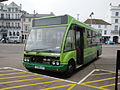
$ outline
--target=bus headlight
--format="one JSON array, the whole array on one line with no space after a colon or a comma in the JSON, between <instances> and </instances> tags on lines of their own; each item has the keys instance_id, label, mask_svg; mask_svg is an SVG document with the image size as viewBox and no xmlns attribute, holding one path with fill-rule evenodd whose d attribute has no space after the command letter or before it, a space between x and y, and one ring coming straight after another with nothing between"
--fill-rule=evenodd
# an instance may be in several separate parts
<instances>
[{"instance_id":1,"label":"bus headlight","mask_svg":"<svg viewBox=\"0 0 120 90\"><path fill-rule=\"evenodd\" d=\"M44 57L43 61L47 61L46 57L45 59Z\"/></svg>"},{"instance_id":2,"label":"bus headlight","mask_svg":"<svg viewBox=\"0 0 120 90\"><path fill-rule=\"evenodd\" d=\"M60 61L52 61L52 65L60 66L58 65L60 65Z\"/></svg>"},{"instance_id":3,"label":"bus headlight","mask_svg":"<svg viewBox=\"0 0 120 90\"><path fill-rule=\"evenodd\" d=\"M55 61L52 61L52 65L55 65Z\"/></svg>"},{"instance_id":4,"label":"bus headlight","mask_svg":"<svg viewBox=\"0 0 120 90\"><path fill-rule=\"evenodd\" d=\"M27 62L29 62L29 59L27 57Z\"/></svg>"},{"instance_id":5,"label":"bus headlight","mask_svg":"<svg viewBox=\"0 0 120 90\"><path fill-rule=\"evenodd\" d=\"M29 58L24 58L25 63L26 62L29 62Z\"/></svg>"},{"instance_id":6,"label":"bus headlight","mask_svg":"<svg viewBox=\"0 0 120 90\"><path fill-rule=\"evenodd\" d=\"M58 61L56 61L56 65L59 66L60 64L60 62Z\"/></svg>"}]
</instances>

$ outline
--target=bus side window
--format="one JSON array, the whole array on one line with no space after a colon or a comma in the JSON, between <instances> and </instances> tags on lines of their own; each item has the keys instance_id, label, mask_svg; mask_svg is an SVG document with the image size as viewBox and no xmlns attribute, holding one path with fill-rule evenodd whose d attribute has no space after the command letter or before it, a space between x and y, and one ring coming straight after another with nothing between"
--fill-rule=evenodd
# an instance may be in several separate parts
<instances>
[{"instance_id":1,"label":"bus side window","mask_svg":"<svg viewBox=\"0 0 120 90\"><path fill-rule=\"evenodd\" d=\"M75 34L74 30L69 30L66 40L65 47L64 51L69 51L75 49Z\"/></svg>"},{"instance_id":2,"label":"bus side window","mask_svg":"<svg viewBox=\"0 0 120 90\"><path fill-rule=\"evenodd\" d=\"M87 39L88 47L91 46L92 42L92 34L91 30L87 30Z\"/></svg>"}]
</instances>

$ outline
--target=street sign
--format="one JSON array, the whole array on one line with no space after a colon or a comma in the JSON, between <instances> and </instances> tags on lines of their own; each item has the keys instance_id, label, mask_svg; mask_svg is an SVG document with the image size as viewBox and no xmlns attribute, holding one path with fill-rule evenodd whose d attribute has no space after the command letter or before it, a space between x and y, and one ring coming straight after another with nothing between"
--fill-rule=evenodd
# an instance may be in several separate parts
<instances>
[{"instance_id":1,"label":"street sign","mask_svg":"<svg viewBox=\"0 0 120 90\"><path fill-rule=\"evenodd\" d=\"M7 0L0 0L0 2L9 1Z\"/></svg>"}]
</instances>

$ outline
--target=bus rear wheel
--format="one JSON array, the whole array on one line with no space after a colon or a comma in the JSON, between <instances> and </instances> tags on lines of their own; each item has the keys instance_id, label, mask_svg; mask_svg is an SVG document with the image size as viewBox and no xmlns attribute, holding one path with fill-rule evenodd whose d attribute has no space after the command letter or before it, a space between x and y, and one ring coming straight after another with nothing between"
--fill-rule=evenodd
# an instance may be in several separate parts
<instances>
[{"instance_id":1,"label":"bus rear wheel","mask_svg":"<svg viewBox=\"0 0 120 90\"><path fill-rule=\"evenodd\" d=\"M65 77L69 77L72 76L73 73L75 69L75 65L74 61L71 61L68 63L67 70L65 73Z\"/></svg>"}]
</instances>

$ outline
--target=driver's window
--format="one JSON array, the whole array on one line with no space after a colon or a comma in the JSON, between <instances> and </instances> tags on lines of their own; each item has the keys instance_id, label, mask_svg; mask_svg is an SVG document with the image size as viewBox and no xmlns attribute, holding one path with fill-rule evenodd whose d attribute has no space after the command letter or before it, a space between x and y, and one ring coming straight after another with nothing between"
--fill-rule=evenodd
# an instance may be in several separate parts
<instances>
[{"instance_id":1,"label":"driver's window","mask_svg":"<svg viewBox=\"0 0 120 90\"><path fill-rule=\"evenodd\" d=\"M75 31L73 30L69 30L66 40L65 48L64 51L69 51L75 49Z\"/></svg>"}]
</instances>

